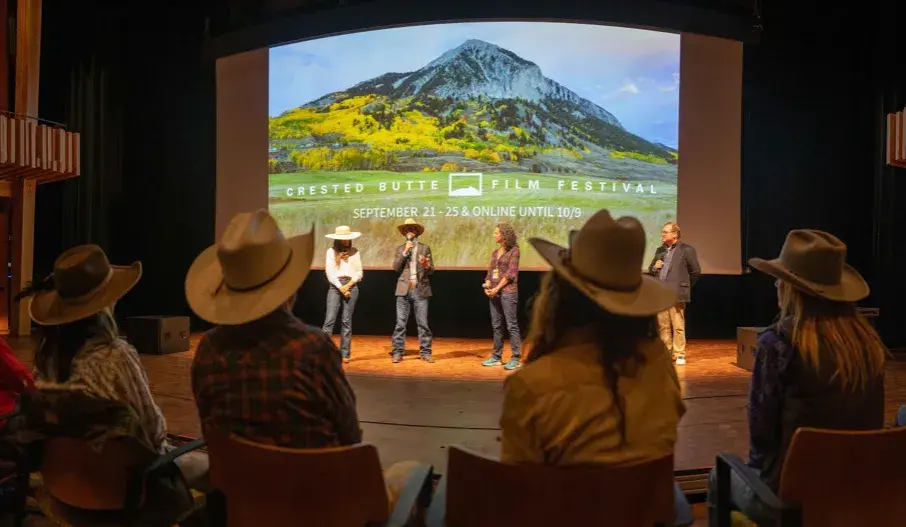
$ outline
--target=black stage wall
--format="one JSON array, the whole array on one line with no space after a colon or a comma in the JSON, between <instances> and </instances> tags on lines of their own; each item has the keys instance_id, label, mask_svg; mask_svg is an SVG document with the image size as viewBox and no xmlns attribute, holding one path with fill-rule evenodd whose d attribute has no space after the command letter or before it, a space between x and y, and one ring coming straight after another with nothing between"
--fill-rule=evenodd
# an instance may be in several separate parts
<instances>
[{"instance_id":1,"label":"black stage wall","mask_svg":"<svg viewBox=\"0 0 906 527\"><path fill-rule=\"evenodd\" d=\"M213 0L207 4L170 10L144 2L141 9L88 2L45 0L41 103L41 117L66 122L83 134L85 168L80 179L38 188L35 270L49 272L54 256L67 246L90 241L102 244L114 260L124 263L140 258L146 266L143 281L117 307L119 314L189 314L183 295L183 277L194 256L213 241L215 162L214 84L212 59L201 59L211 27L215 33L226 7ZM898 237L905 215L906 185L897 183L903 172L882 167L881 110L904 104L902 70L892 65L897 36L891 25L897 19L894 5L873 0L831 9L826 3L761 1L763 32L745 47L743 101L743 257L775 255L790 227L821 228L835 233L850 245L850 262L867 276L875 291L865 304L882 308L881 330L891 346L906 345L906 327L898 322L906 313L900 298L906 286L899 277L898 262L906 260L906 245ZM688 313L690 338L733 337L736 325L767 324L775 313L772 282L754 273L741 276L706 276L697 284ZM481 272L449 271L436 273L430 319L437 336L489 337L487 302L480 290ZM360 334L390 334L393 323L393 273L372 271L363 285L354 328ZM717 16L703 7L662 6L656 21L670 18L672 28L729 36L754 23L749 17ZM326 282L318 271L304 285L296 311L315 326L322 321ZM614 19L652 25L650 5L612 1ZM577 13L573 2L521 3L528 11L556 18L562 5L570 5L570 17ZM243 45L243 39L267 37L267 27L218 39L230 46ZM520 278L523 302L537 289L539 275L525 272ZM444 4L423 3L423 9L436 10L435 19L444 19ZM515 5L508 2L486 2L496 14ZM593 10L604 21L608 4ZM391 4L393 0L374 0L372 4Z\"/></svg>"}]
</instances>

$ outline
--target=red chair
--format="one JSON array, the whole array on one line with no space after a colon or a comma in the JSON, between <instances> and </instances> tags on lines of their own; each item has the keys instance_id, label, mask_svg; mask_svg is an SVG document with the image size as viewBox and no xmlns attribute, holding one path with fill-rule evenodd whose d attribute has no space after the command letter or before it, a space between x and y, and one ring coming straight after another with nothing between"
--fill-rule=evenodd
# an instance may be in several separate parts
<instances>
[{"instance_id":1,"label":"red chair","mask_svg":"<svg viewBox=\"0 0 906 527\"><path fill-rule=\"evenodd\" d=\"M15 423L12 419L20 414L19 404L21 397L29 397L35 390L33 375L15 356L6 341L0 338L0 437L5 437L15 433ZM0 487L5 493L11 491L11 500L7 503L14 517L13 525L22 525L26 513L26 502L29 489L29 474L34 467L30 466L28 450L4 441L0 449Z\"/></svg>"}]
</instances>

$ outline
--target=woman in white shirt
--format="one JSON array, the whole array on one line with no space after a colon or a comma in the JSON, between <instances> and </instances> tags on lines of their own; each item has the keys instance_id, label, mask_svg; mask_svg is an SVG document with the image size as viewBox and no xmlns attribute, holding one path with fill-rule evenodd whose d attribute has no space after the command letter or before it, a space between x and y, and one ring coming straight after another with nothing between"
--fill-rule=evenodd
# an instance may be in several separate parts
<instances>
[{"instance_id":1,"label":"woman in white shirt","mask_svg":"<svg viewBox=\"0 0 906 527\"><path fill-rule=\"evenodd\" d=\"M327 238L334 240L333 246L327 249L325 260L325 273L329 283L329 287L326 303L326 313L323 329L325 333L332 334L338 314L342 305L340 350L344 362L350 362L351 355L352 317L359 292L357 285L363 278L363 269L360 254L357 249L352 246L352 241L360 236L360 232L352 232L349 226L338 226L333 234L326 234Z\"/></svg>"}]
</instances>

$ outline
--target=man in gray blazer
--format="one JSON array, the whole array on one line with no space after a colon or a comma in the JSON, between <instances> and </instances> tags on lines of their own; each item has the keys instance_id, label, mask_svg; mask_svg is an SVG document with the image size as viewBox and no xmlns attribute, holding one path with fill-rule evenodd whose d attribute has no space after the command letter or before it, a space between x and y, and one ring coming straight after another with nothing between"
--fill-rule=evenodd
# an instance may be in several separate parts
<instances>
[{"instance_id":1,"label":"man in gray blazer","mask_svg":"<svg viewBox=\"0 0 906 527\"><path fill-rule=\"evenodd\" d=\"M647 272L662 281L671 284L678 292L678 301L676 305L658 314L657 318L660 337L678 365L686 364L685 307L691 300L691 289L701 274L696 252L692 246L681 241L681 230L675 222L668 222L663 227L661 232L662 246L658 248Z\"/></svg>"},{"instance_id":2,"label":"man in gray blazer","mask_svg":"<svg viewBox=\"0 0 906 527\"><path fill-rule=\"evenodd\" d=\"M432 352L432 333L428 325L428 304L432 294L429 277L435 271L430 247L418 241L418 237L424 233L425 227L410 218L397 228L406 238L406 242L396 248L393 268L399 275L395 293L396 297L396 324L392 336L391 358L394 363L400 362L403 357L410 311L414 309L419 341L421 359L429 363L433 363Z\"/></svg>"}]
</instances>

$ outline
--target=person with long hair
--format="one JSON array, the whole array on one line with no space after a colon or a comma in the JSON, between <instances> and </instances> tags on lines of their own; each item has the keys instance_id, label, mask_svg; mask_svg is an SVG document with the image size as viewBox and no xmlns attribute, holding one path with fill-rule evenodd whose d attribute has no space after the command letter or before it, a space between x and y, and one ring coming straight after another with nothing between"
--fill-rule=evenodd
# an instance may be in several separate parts
<instances>
[{"instance_id":1,"label":"person with long hair","mask_svg":"<svg viewBox=\"0 0 906 527\"><path fill-rule=\"evenodd\" d=\"M325 257L325 272L329 285L326 302L326 313L322 330L329 335L333 333L338 313L342 307L340 351L344 362L350 362L351 356L352 319L359 292L358 284L363 278L363 267L359 251L352 245L352 241L360 236L360 232L354 232L347 226L338 226L333 233L325 236L333 241L332 247L328 248Z\"/></svg>"},{"instance_id":2,"label":"person with long hair","mask_svg":"<svg viewBox=\"0 0 906 527\"><path fill-rule=\"evenodd\" d=\"M518 320L518 279L520 252L515 231L511 224L505 222L497 225L494 232L495 241L498 246L492 253L483 287L484 292L489 298L493 337L493 349L492 356L483 362L483 366L496 366L501 364L504 341L504 327L510 336L511 358L503 367L508 370L519 368L521 355L521 338Z\"/></svg>"},{"instance_id":3,"label":"person with long hair","mask_svg":"<svg viewBox=\"0 0 906 527\"><path fill-rule=\"evenodd\" d=\"M888 352L877 333L866 319L858 313L854 303L869 295L869 286L858 272L846 263L846 244L829 233L813 230L794 230L789 233L778 258L771 260L753 258L748 262L752 267L774 277L780 313L775 323L761 333L757 343L749 396L748 413L750 444L748 463L738 462L739 469L751 471L777 493L785 456L796 430L801 427L847 430L869 430L882 428L884 423L884 369ZM729 484L731 505L759 525L777 521L776 513L763 504L734 469L728 482L718 482L716 471L711 472L708 493L709 506L714 510L717 486Z\"/></svg>"},{"instance_id":4,"label":"person with long hair","mask_svg":"<svg viewBox=\"0 0 906 527\"><path fill-rule=\"evenodd\" d=\"M166 449L166 424L162 414L152 397L145 372L135 349L120 336L113 314L113 305L140 280L142 269L140 261L128 266L111 266L102 248L92 245L73 247L57 258L51 277L32 284L20 293L17 298L31 297L30 312L33 321L40 326L41 340L35 353L34 364L38 390L47 387L63 387L83 391L94 397L122 402L134 408L140 421L143 435L141 442L148 448L161 453Z\"/></svg>"},{"instance_id":5,"label":"person with long hair","mask_svg":"<svg viewBox=\"0 0 906 527\"><path fill-rule=\"evenodd\" d=\"M44 279L33 282L16 296L17 301L30 296L30 316L40 328L41 339L34 356L37 390L72 391L92 398L118 402L133 409L140 425L134 438L150 451L162 454L174 448L167 439L166 421L150 390L147 376L136 349L120 336L113 314L114 304L132 289L142 276L142 265L138 261L128 266L115 266L110 264L104 251L96 245L84 245L70 248L57 258L51 275ZM176 464L184 474L186 485L201 490L209 490L207 454L191 452L177 458Z\"/></svg>"},{"instance_id":6,"label":"person with long hair","mask_svg":"<svg viewBox=\"0 0 906 527\"><path fill-rule=\"evenodd\" d=\"M624 217L614 220L606 209L596 213L573 237L568 249L534 237L530 243L553 268L544 277L540 292L533 304L532 322L526 344L528 355L525 366L507 378L501 420L501 461L509 463L541 463L555 465L620 464L672 455L677 436L677 425L685 411L675 368L663 342L657 336L656 314L676 303L676 290L651 277L641 275L646 244L644 229L636 218ZM691 524L691 511L681 492L676 490L677 524Z\"/></svg>"}]
</instances>

